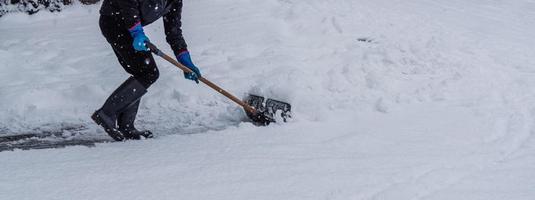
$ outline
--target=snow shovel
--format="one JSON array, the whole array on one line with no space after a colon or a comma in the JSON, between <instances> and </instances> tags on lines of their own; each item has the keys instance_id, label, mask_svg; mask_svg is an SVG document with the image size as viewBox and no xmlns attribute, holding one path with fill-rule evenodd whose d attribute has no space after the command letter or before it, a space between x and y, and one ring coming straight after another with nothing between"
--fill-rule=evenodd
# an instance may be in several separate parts
<instances>
[{"instance_id":1,"label":"snow shovel","mask_svg":"<svg viewBox=\"0 0 535 200\"><path fill-rule=\"evenodd\" d=\"M291 118L291 105L288 103L276 100L271 99L267 99L263 97L256 95L249 95L243 101L239 99L225 90L203 77L199 77L199 80L211 88L220 93L241 106L244 110L248 117L252 120L255 125L264 126L268 125L271 123L276 122L276 116L280 114L280 116L284 122L287 122L288 118ZM147 46L148 46L151 52L161 57L171 63L185 72L190 73L193 71L191 70L180 63L157 48L153 43L147 42Z\"/></svg>"}]
</instances>

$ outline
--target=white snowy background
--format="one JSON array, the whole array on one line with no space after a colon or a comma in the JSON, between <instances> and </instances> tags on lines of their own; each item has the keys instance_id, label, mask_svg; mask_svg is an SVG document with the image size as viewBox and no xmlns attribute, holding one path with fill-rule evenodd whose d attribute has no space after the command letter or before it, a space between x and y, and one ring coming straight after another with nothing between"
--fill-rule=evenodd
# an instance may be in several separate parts
<instances>
[{"instance_id":1,"label":"white snowy background","mask_svg":"<svg viewBox=\"0 0 535 200\"><path fill-rule=\"evenodd\" d=\"M233 103L206 87L184 79L175 67L156 57L162 76L143 99L137 126L155 131L157 139L99 144L92 148L80 146L57 149L0 152L0 199L215 199L268 199L272 200L293 199L436 199L535 200L535 1L531 0L282 0L196 0L184 2L183 28L193 59L206 77L239 96L252 92L287 101L293 105L294 119L289 123L258 128L244 121L243 112ZM85 133L97 138L107 138L104 132L91 122L89 116L127 76L98 28L99 6L75 5L61 13L41 12L35 15L11 14L0 18L0 132L5 135L82 125L90 128ZM144 27L151 41L167 52L171 52L164 38L162 21Z\"/></svg>"}]
</instances>

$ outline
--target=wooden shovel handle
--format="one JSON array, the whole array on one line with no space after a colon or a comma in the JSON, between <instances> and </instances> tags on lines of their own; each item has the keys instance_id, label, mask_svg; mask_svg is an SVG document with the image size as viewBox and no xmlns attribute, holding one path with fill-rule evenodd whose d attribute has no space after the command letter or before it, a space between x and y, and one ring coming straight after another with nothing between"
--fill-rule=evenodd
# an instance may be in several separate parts
<instances>
[{"instance_id":1,"label":"wooden shovel handle","mask_svg":"<svg viewBox=\"0 0 535 200\"><path fill-rule=\"evenodd\" d=\"M247 104L241 100L212 82L207 79L203 77L199 77L199 80L204 83L211 88L225 96L241 106L248 112L255 114L257 112L255 108ZM180 63L160 50L153 44L149 42L146 43L151 52L161 57L174 65L179 68L183 71L188 73L192 73L193 71Z\"/></svg>"}]
</instances>

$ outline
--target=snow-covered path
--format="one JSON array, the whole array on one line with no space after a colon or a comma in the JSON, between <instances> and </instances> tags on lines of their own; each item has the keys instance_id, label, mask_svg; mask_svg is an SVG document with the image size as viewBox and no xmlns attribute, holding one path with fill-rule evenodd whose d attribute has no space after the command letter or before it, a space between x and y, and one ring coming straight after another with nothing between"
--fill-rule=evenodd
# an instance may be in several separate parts
<instances>
[{"instance_id":1,"label":"snow-covered path","mask_svg":"<svg viewBox=\"0 0 535 200\"><path fill-rule=\"evenodd\" d=\"M157 58L162 76L143 100L139 126L154 130L160 136L153 140L100 144L93 148L81 147L26 151L0 152L0 199L345 199L535 199L535 193L535 88L535 2L529 0L503 1L477 0L467 1L411 0L407 1L381 0L374 1L354 0L271 0L261 1L245 0L236 2L199 0L185 3L184 30L193 58L207 77L238 94L253 92L289 101L294 105L294 120L287 124L258 127L242 122L243 113L230 102L212 91L183 80L175 68ZM8 15L0 20L0 134L10 134L45 127L59 127L71 124L82 124L90 128L86 134L105 139L106 135L90 122L88 116L126 76L98 29L98 6L76 6L57 15L41 13L36 16ZM170 53L164 39L162 22L145 27L151 40Z\"/></svg>"}]
</instances>

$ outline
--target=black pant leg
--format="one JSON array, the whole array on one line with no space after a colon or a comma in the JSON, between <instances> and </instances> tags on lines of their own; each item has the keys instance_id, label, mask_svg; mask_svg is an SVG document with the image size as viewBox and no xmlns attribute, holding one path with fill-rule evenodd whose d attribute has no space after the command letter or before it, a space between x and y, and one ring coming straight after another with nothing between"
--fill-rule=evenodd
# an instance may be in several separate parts
<instances>
[{"instance_id":1,"label":"black pant leg","mask_svg":"<svg viewBox=\"0 0 535 200\"><path fill-rule=\"evenodd\" d=\"M102 33L106 39L111 45L122 67L147 88L155 82L159 77L159 72L153 56L150 52L136 52L132 45L133 39L127 29L124 29L123 22L111 16L101 16L99 22Z\"/></svg>"}]
</instances>

